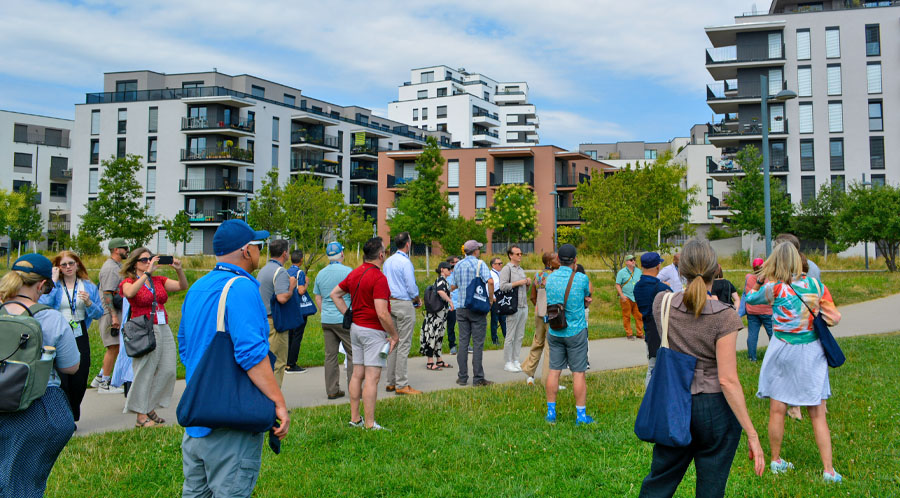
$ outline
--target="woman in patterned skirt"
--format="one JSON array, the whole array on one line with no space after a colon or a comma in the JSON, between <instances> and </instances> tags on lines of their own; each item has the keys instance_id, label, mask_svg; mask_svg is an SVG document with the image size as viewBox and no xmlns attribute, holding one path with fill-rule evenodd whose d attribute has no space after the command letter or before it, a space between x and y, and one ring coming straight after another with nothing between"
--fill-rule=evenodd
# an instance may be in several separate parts
<instances>
[{"instance_id":1,"label":"woman in patterned skirt","mask_svg":"<svg viewBox=\"0 0 900 498\"><path fill-rule=\"evenodd\" d=\"M438 295L446 303L444 308L436 313L431 313L426 310L420 338L420 353L427 358L426 369L431 370L440 370L444 368L451 368L452 366L444 362L441 357L442 343L445 329L448 310L455 310L450 294L449 284L446 279L451 273L451 265L446 262L441 262L436 270L438 277L434 285Z\"/></svg>"}]
</instances>

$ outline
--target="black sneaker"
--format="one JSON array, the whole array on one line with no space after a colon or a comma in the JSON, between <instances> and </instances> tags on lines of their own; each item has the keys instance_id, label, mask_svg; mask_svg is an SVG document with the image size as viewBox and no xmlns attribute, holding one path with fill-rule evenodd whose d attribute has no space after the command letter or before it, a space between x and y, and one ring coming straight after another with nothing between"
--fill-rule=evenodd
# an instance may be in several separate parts
<instances>
[{"instance_id":1,"label":"black sneaker","mask_svg":"<svg viewBox=\"0 0 900 498\"><path fill-rule=\"evenodd\" d=\"M462 386L466 386L468 384L467 380L463 380L458 378L456 381L457 384Z\"/></svg>"},{"instance_id":2,"label":"black sneaker","mask_svg":"<svg viewBox=\"0 0 900 498\"><path fill-rule=\"evenodd\" d=\"M305 373L306 369L302 367L294 365L290 366L289 366L285 369L285 373L291 374L296 373Z\"/></svg>"}]
</instances>

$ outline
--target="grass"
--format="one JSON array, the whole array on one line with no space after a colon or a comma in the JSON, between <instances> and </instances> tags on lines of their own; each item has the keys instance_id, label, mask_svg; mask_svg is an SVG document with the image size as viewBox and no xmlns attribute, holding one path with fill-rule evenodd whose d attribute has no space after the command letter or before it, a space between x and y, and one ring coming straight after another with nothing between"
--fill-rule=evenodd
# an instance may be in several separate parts
<instances>
[{"instance_id":1,"label":"grass","mask_svg":"<svg viewBox=\"0 0 900 498\"><path fill-rule=\"evenodd\" d=\"M265 449L255 497L300 496L636 496L650 464L652 445L640 442L631 431L643 391L644 367L588 374L588 411L598 420L594 426L575 428L572 389L559 393L560 421L554 427L543 423L544 390L521 383L453 390L379 401L377 419L393 432L367 432L346 427L350 412L346 404L293 410L290 432L278 457ZM787 422L783 454L796 465L796 471L776 477L768 473L759 478L752 474L744 437L737 451L727 492L727 496L900 496L900 414L897 403L900 398L900 333L840 340L849 361L842 368L830 371L834 397L828 403L836 467L846 481L837 487L821 484L821 465L808 419ZM72 439L58 460L48 482L47 496L178 496L182 480L180 443L183 432L179 426L101 434ZM759 366L740 358L738 364L752 420L761 435L767 456L767 402L754 397ZM676 496L692 496L696 477L690 468Z\"/></svg>"}]
</instances>

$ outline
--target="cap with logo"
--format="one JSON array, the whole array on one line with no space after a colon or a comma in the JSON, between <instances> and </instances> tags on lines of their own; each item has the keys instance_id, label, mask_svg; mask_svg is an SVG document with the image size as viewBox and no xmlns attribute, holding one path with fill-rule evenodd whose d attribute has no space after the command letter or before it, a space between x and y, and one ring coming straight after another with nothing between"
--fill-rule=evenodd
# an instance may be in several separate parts
<instances>
[{"instance_id":1,"label":"cap with logo","mask_svg":"<svg viewBox=\"0 0 900 498\"><path fill-rule=\"evenodd\" d=\"M340 254L344 249L341 243L335 241L330 243L326 247L326 256L334 256Z\"/></svg>"}]
</instances>

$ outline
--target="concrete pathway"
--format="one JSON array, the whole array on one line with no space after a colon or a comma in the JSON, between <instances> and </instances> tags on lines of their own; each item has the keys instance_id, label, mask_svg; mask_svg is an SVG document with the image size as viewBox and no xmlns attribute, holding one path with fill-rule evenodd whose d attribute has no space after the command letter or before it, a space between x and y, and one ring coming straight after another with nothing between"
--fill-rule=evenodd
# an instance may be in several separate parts
<instances>
[{"instance_id":1,"label":"concrete pathway","mask_svg":"<svg viewBox=\"0 0 900 498\"><path fill-rule=\"evenodd\" d=\"M900 323L895 310L900 309L900 293L884 298L840 307L843 316L840 324L831 329L835 336L845 337L860 335L885 333L900 330ZM76 435L80 436L92 433L128 429L134 426L135 414L123 414L124 398L120 395L101 395L91 388L87 393L82 404L82 414ZM589 349L591 372L646 365L646 347L643 341L629 341L624 338L592 340ZM289 408L306 407L330 404L345 404L349 402L349 397L328 401L324 388L324 367L310 367L305 373L285 375L283 389ZM446 355L443 359L455 367L438 371L426 371L424 357L409 358L410 385L419 390L428 391L463 388L455 384L458 370L456 356ZM487 379L499 383L525 381L525 374L504 372L502 350L485 351L483 361ZM158 414L167 420L167 424L176 424L175 408L186 383L180 379L176 384L172 404L169 408L158 410ZM738 339L738 350L746 350L746 330L741 330ZM383 391L384 377L382 375L379 398L392 397L397 395ZM768 343L765 333L760 333L760 348ZM342 387L346 392L345 374L342 366ZM527 355L528 348L523 346L522 359Z\"/></svg>"}]
</instances>

